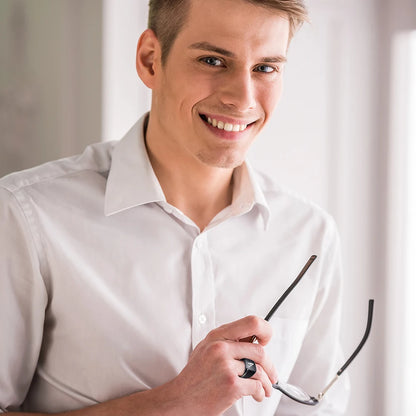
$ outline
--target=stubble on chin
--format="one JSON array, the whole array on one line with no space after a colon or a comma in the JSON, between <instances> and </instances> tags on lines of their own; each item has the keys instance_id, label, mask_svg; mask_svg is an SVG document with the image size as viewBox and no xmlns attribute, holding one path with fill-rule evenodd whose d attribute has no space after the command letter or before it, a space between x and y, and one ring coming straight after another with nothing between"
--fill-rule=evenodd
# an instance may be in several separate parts
<instances>
[{"instance_id":1,"label":"stubble on chin","mask_svg":"<svg viewBox=\"0 0 416 416\"><path fill-rule=\"evenodd\" d=\"M225 169L233 169L239 166L244 162L245 158L240 155L239 156L226 154L220 155L212 155L201 151L201 152L197 153L196 157L197 157L199 161L208 166L213 167Z\"/></svg>"}]
</instances>

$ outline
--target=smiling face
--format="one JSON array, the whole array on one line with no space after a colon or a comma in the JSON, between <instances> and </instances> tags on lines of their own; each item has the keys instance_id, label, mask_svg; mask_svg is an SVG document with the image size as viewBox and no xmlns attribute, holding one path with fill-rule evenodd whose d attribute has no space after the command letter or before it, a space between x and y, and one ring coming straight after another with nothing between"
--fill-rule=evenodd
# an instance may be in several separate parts
<instances>
[{"instance_id":1,"label":"smiling face","mask_svg":"<svg viewBox=\"0 0 416 416\"><path fill-rule=\"evenodd\" d=\"M289 22L285 17L271 10L251 4L243 0L191 0L191 7L186 23L179 33L165 62L162 66L159 45L149 57L151 64L151 75L141 78L153 91L147 138L148 145L154 154L165 163L182 163L212 167L233 168L241 164L250 145L269 119L282 91L282 74L289 38Z\"/></svg>"}]
</instances>

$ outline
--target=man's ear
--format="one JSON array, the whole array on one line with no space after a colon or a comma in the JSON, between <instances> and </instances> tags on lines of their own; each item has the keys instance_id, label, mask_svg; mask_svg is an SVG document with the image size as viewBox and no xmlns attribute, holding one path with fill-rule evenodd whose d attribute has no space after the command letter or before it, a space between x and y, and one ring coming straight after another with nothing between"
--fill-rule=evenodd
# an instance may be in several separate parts
<instances>
[{"instance_id":1,"label":"man's ear","mask_svg":"<svg viewBox=\"0 0 416 416\"><path fill-rule=\"evenodd\" d=\"M159 42L155 34L151 29L148 29L143 32L138 41L136 59L136 69L139 76L143 82L148 88L153 89L154 85L157 65L161 65L161 50Z\"/></svg>"}]
</instances>

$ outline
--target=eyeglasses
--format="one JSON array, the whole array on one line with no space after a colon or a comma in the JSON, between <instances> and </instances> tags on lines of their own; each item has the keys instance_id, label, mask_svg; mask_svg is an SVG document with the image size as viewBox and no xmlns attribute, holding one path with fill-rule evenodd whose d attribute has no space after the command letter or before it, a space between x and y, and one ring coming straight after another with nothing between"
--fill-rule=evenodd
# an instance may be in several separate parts
<instances>
[{"instance_id":1,"label":"eyeglasses","mask_svg":"<svg viewBox=\"0 0 416 416\"><path fill-rule=\"evenodd\" d=\"M346 362L338 371L336 375L322 391L315 397L311 396L298 387L290 384L279 381L273 385L273 388L277 389L290 398L300 403L313 406L318 404L322 399L326 393L333 385L337 381L339 377L351 363L361 350L367 340L370 333L373 315L374 300L370 298L368 306L368 314L366 330L362 339L358 346ZM313 254L310 258L294 281L278 300L265 318L266 322L270 319L282 303L299 282L303 276L315 260L317 256ZM255 336L250 341L255 342Z\"/></svg>"}]
</instances>

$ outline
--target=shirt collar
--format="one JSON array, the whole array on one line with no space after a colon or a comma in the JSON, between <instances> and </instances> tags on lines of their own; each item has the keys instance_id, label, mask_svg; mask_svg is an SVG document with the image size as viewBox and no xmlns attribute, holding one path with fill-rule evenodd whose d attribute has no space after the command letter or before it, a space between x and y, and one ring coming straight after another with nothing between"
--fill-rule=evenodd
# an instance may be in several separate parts
<instances>
[{"instance_id":1,"label":"shirt collar","mask_svg":"<svg viewBox=\"0 0 416 416\"><path fill-rule=\"evenodd\" d=\"M154 202L166 201L164 194L149 160L145 144L144 135L144 123L147 117L147 113L139 120L115 146L113 151L111 165L106 187L105 198L105 215L108 216L136 206Z\"/></svg>"},{"instance_id":2,"label":"shirt collar","mask_svg":"<svg viewBox=\"0 0 416 416\"><path fill-rule=\"evenodd\" d=\"M258 207L263 218L265 228L267 227L270 216L270 210L264 193L260 185L258 175L247 160L243 164L235 169L233 177L234 184L233 195L233 199L231 207L234 215L241 215L251 210L255 207Z\"/></svg>"},{"instance_id":3,"label":"shirt collar","mask_svg":"<svg viewBox=\"0 0 416 416\"><path fill-rule=\"evenodd\" d=\"M144 127L148 114L145 114L127 133L115 146L112 155L111 165L106 187L105 198L105 215L109 216L133 207L154 202L167 202L164 194L150 162L145 145L144 132ZM256 174L248 162L244 163L235 169L233 177L233 200L230 208L233 215L241 215L251 210L255 206L259 206L265 227L269 221L270 211L264 194L257 179Z\"/></svg>"}]
</instances>

